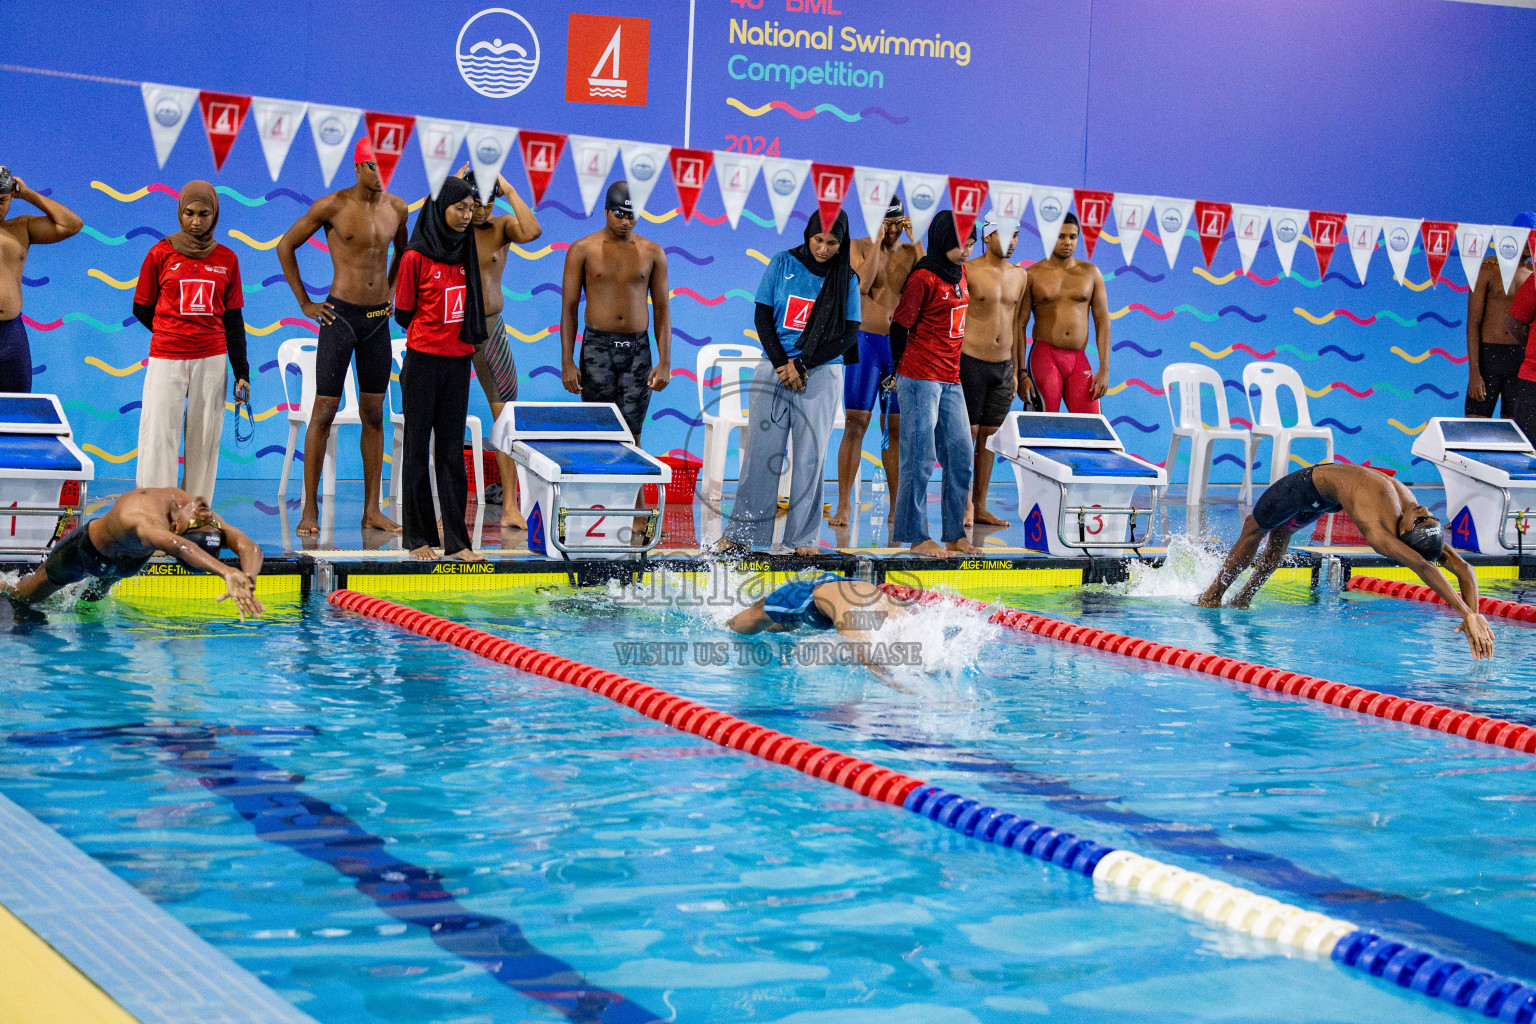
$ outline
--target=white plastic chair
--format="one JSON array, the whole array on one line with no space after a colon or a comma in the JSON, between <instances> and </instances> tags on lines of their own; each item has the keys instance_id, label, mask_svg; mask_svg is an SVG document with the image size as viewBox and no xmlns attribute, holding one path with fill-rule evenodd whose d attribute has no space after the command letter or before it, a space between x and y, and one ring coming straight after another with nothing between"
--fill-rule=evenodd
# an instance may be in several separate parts
<instances>
[{"instance_id":1,"label":"white plastic chair","mask_svg":"<svg viewBox=\"0 0 1536 1024\"><path fill-rule=\"evenodd\" d=\"M740 344L712 344L700 349L696 365L697 388L704 429L703 465L701 469L705 496L715 501L720 500L731 431L747 427L747 406L743 399L750 388L755 366L764 360L764 352L756 347ZM721 376L718 401L710 401L706 382L717 371Z\"/></svg>"},{"instance_id":2,"label":"white plastic chair","mask_svg":"<svg viewBox=\"0 0 1536 1024\"><path fill-rule=\"evenodd\" d=\"M400 412L395 409L394 394L405 356L406 341L403 337L391 338L392 356L391 385L387 392L388 418L392 428L390 492L391 500L398 503L403 489L403 463L404 433L403 394ZM482 422L478 416L471 414L466 416L466 433L470 436L475 473L476 516L472 539L472 548L479 549L481 545L485 504ZM435 472L428 471L436 511L440 519L441 515ZM435 453L435 431L431 442Z\"/></svg>"},{"instance_id":3,"label":"white plastic chair","mask_svg":"<svg viewBox=\"0 0 1536 1024\"><path fill-rule=\"evenodd\" d=\"M1249 446L1249 463L1253 462L1261 439L1268 436L1274 441L1269 481L1272 485L1288 472L1291 443L1297 439L1321 439L1327 444L1324 462L1332 462L1334 452L1334 438L1331 428L1315 426L1311 423L1304 384L1296 370L1288 365L1275 362L1251 362L1243 370L1243 382L1252 424ZM1288 427L1283 424L1278 393L1281 387L1290 388L1298 414L1296 424ZM1252 390L1256 386L1260 392L1260 404L1257 416L1253 413Z\"/></svg>"},{"instance_id":4,"label":"white plastic chair","mask_svg":"<svg viewBox=\"0 0 1536 1024\"><path fill-rule=\"evenodd\" d=\"M1191 447L1187 505L1195 505L1204 502L1212 458L1211 446L1217 440L1233 440L1243 444L1244 470L1240 498L1245 503L1251 501L1252 485L1251 435L1248 430L1231 426L1222 378L1213 367L1194 363L1174 363L1165 367L1162 380L1172 424L1172 436L1165 467L1171 484L1173 467L1181 438L1189 438ZM1205 427L1201 412L1203 386L1209 386L1214 392L1217 416L1215 427ZM1173 385L1178 385L1180 402L1177 416L1173 408Z\"/></svg>"},{"instance_id":5,"label":"white plastic chair","mask_svg":"<svg viewBox=\"0 0 1536 1024\"><path fill-rule=\"evenodd\" d=\"M316 397L316 342L314 338L293 338L282 342L278 351L278 368L288 411L289 433L278 490L279 505L284 503L299 436L308 427ZM333 421L326 448L323 454L322 493L325 497L334 497L336 489L336 443L338 429L344 426L361 426L354 369L349 365L345 374L342 400ZM299 368L301 382L299 402L295 403L290 388L289 367ZM314 458L316 453L306 452L306 458Z\"/></svg>"}]
</instances>

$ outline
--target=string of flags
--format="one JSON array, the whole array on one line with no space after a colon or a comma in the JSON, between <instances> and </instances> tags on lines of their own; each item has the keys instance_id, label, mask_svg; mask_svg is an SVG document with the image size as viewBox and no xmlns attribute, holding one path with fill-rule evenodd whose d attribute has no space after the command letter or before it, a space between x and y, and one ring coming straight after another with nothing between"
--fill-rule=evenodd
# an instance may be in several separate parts
<instances>
[{"instance_id":1,"label":"string of flags","mask_svg":"<svg viewBox=\"0 0 1536 1024\"><path fill-rule=\"evenodd\" d=\"M904 192L914 237L921 237L947 195L960 237L966 237L989 196L1004 238L1013 235L1031 204L1045 251L1053 250L1065 219L1075 205L1083 244L1090 259L1112 216L1126 264L1131 264L1142 236L1153 228L1173 269L1188 228L1197 236L1207 272L1230 230L1247 275L1267 229L1285 275L1290 277L1298 242L1309 236L1322 278L1340 244L1347 246L1362 284L1378 243L1385 247L1395 280L1403 284L1414 247L1422 241L1432 283L1437 283L1454 244L1469 283L1490 251L1496 256L1507 293L1524 250L1536 255L1536 228L1373 216L1060 187L902 171L504 127L150 83L140 85L159 165L163 167L193 111L199 112L217 170L221 169L248 116L252 116L271 178L275 182L306 116L327 188L350 148L360 120L373 145L380 177L386 188L414 133L434 198L466 145L482 202L489 203L495 182L515 144L537 205L541 201L565 152L569 149L586 214L590 215L616 159L620 160L636 211L642 212L665 166L670 171L685 222L690 221L712 171L733 230L759 175L764 181L777 228L782 233L808 179L824 225L834 220L852 190L870 238L878 238L886 209L899 188Z\"/></svg>"}]
</instances>

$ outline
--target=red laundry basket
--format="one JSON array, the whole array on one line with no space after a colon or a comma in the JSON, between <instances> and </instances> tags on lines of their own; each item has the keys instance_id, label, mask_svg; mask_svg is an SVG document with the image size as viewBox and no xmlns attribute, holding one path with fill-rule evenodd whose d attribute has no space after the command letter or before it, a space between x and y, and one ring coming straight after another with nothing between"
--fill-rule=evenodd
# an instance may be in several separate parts
<instances>
[{"instance_id":1,"label":"red laundry basket","mask_svg":"<svg viewBox=\"0 0 1536 1024\"><path fill-rule=\"evenodd\" d=\"M502 482L500 477L499 470L494 451L488 450L482 450L482 460L485 488ZM463 450L469 491L472 495L476 487L476 470L474 465L473 450L472 446L465 446Z\"/></svg>"},{"instance_id":2,"label":"red laundry basket","mask_svg":"<svg viewBox=\"0 0 1536 1024\"><path fill-rule=\"evenodd\" d=\"M682 458L670 455L660 457L660 461L672 469L672 479L666 486L666 497L669 505L691 505L697 485L698 476L702 468L702 459L687 453ZM643 494L645 502L652 504L658 501L657 485L644 485Z\"/></svg>"}]
</instances>

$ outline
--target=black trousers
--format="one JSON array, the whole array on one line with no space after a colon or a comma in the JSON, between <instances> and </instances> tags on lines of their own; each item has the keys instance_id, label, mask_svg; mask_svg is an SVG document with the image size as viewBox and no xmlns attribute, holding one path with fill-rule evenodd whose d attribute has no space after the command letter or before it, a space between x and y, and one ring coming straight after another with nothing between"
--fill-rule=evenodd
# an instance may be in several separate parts
<instances>
[{"instance_id":1,"label":"black trousers","mask_svg":"<svg viewBox=\"0 0 1536 1024\"><path fill-rule=\"evenodd\" d=\"M462 452L468 405L471 356L448 357L407 350L400 377L405 428L403 480L403 546L408 551L422 546L441 547L449 555L471 548L465 524L468 482ZM435 470L444 536L440 546L429 473ZM434 460L432 436L435 431L436 439Z\"/></svg>"}]
</instances>

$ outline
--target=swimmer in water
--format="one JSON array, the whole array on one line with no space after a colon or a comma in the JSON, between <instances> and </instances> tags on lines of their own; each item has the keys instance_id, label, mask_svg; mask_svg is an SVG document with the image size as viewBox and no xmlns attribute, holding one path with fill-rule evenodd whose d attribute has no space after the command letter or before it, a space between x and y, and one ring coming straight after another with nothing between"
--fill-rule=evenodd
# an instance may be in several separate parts
<instances>
[{"instance_id":1,"label":"swimmer in water","mask_svg":"<svg viewBox=\"0 0 1536 1024\"><path fill-rule=\"evenodd\" d=\"M1478 611L1478 589L1474 570L1446 543L1442 525L1402 483L1370 468L1346 464L1323 464L1293 472L1269 487L1256 503L1219 575L1197 602L1202 607L1219 607L1228 588L1242 571L1254 562L1261 540L1268 534L1268 543L1251 576L1232 605L1243 610L1280 563L1295 532L1331 512L1346 511L1375 551L1411 569L1463 619L1461 626L1475 659L1491 658L1495 644L1486 619ZM1433 563L1441 564L1458 578L1461 594L1457 593Z\"/></svg>"},{"instance_id":2,"label":"swimmer in water","mask_svg":"<svg viewBox=\"0 0 1536 1024\"><path fill-rule=\"evenodd\" d=\"M178 488L139 488L119 496L109 511L73 530L55 545L41 566L4 593L17 603L28 604L42 601L63 587L91 576L95 582L81 598L85 600L100 600L114 582L136 575L157 551L165 552L190 569L212 573L224 578L227 592L215 601L233 599L241 619L265 613L253 590L263 562L262 550L247 535L223 522L202 497L193 496ZM240 568L225 565L216 556L223 546L232 549L240 559Z\"/></svg>"},{"instance_id":3,"label":"swimmer in water","mask_svg":"<svg viewBox=\"0 0 1536 1024\"><path fill-rule=\"evenodd\" d=\"M907 609L891 600L874 584L831 573L823 573L810 580L792 580L731 618L726 625L736 633L750 635L766 632L789 632L802 627L818 631L835 630L842 636L856 641L867 641L893 617L907 615ZM906 691L892 682L884 666L867 662L866 666L887 684Z\"/></svg>"}]
</instances>

